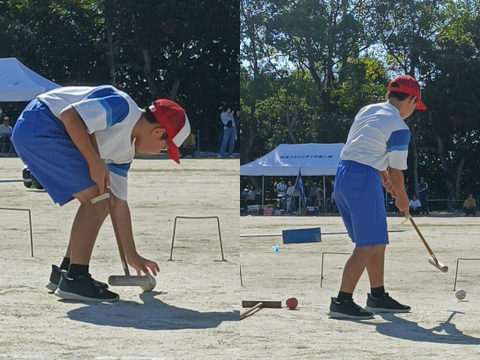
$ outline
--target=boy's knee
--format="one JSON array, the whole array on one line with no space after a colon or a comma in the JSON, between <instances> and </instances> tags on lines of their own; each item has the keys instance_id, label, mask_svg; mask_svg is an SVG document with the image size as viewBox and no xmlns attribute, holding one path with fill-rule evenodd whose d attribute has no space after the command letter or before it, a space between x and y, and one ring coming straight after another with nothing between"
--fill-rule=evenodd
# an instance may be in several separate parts
<instances>
[{"instance_id":1,"label":"boy's knee","mask_svg":"<svg viewBox=\"0 0 480 360\"><path fill-rule=\"evenodd\" d=\"M359 256L363 257L368 258L372 257L379 247L381 245L376 245L372 246L367 246L357 247L354 249L354 253L356 253L358 257Z\"/></svg>"},{"instance_id":2,"label":"boy's knee","mask_svg":"<svg viewBox=\"0 0 480 360\"><path fill-rule=\"evenodd\" d=\"M91 209L100 216L106 217L110 212L113 204L111 204L112 198L108 198L103 200L102 200L93 204L90 202Z\"/></svg>"}]
</instances>

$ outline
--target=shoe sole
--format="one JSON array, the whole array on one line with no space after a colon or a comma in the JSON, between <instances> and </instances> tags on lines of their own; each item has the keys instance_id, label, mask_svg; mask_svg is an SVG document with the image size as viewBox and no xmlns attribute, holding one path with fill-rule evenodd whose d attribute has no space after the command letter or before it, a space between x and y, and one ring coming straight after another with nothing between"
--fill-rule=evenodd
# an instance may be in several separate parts
<instances>
[{"instance_id":1,"label":"shoe sole","mask_svg":"<svg viewBox=\"0 0 480 360\"><path fill-rule=\"evenodd\" d=\"M52 292L55 292L59 285L54 283L50 281L45 285L46 288ZM100 286L107 290L109 289L109 286L106 284Z\"/></svg>"},{"instance_id":2,"label":"shoe sole","mask_svg":"<svg viewBox=\"0 0 480 360\"><path fill-rule=\"evenodd\" d=\"M49 281L46 285L46 288L51 291L54 292L57 290L58 286L59 285Z\"/></svg>"},{"instance_id":3,"label":"shoe sole","mask_svg":"<svg viewBox=\"0 0 480 360\"><path fill-rule=\"evenodd\" d=\"M344 319L355 319L360 320L369 319L373 318L375 314L373 313L369 316L358 316L341 313L337 312L329 311L328 310L327 315L333 318Z\"/></svg>"},{"instance_id":4,"label":"shoe sole","mask_svg":"<svg viewBox=\"0 0 480 360\"><path fill-rule=\"evenodd\" d=\"M114 298L110 299L91 298L79 295L74 293L63 291L61 289L57 288L57 290L53 293L57 296L65 300L72 300L90 302L114 302L119 300L119 296L118 295Z\"/></svg>"},{"instance_id":5,"label":"shoe sole","mask_svg":"<svg viewBox=\"0 0 480 360\"><path fill-rule=\"evenodd\" d=\"M410 311L412 309L395 309L379 308L375 308L366 306L365 309L366 310L376 313L406 313Z\"/></svg>"}]
</instances>

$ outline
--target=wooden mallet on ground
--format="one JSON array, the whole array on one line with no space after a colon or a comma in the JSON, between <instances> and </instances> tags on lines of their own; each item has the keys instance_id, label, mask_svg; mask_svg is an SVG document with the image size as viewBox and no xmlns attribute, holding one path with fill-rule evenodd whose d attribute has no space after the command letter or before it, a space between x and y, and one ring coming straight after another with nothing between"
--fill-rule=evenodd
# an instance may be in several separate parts
<instances>
[{"instance_id":1,"label":"wooden mallet on ground","mask_svg":"<svg viewBox=\"0 0 480 360\"><path fill-rule=\"evenodd\" d=\"M148 292L153 290L156 285L156 281L154 277L150 275L135 276L131 275L128 267L124 250L117 232L117 228L114 223L115 236L117 243L122 265L125 275L111 275L108 279L108 283L113 286L137 286L141 287L143 291ZM109 198L110 196L108 192L95 197L91 201L93 205L98 202ZM115 221L113 217L111 217L112 223Z\"/></svg>"},{"instance_id":2,"label":"wooden mallet on ground","mask_svg":"<svg viewBox=\"0 0 480 360\"><path fill-rule=\"evenodd\" d=\"M249 309L240 314L240 320L241 320L252 314L257 311L263 308L282 308L282 304L281 301L271 301L251 300L243 300L242 303L242 307L245 308L249 308Z\"/></svg>"}]
</instances>

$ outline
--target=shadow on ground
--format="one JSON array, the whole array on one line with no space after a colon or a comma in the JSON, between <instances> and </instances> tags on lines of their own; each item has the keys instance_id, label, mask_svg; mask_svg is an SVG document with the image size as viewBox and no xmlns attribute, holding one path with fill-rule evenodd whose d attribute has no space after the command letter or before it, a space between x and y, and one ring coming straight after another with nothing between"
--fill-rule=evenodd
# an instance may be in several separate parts
<instances>
[{"instance_id":1,"label":"shadow on ground","mask_svg":"<svg viewBox=\"0 0 480 360\"><path fill-rule=\"evenodd\" d=\"M214 328L219 326L222 322L229 321L239 321L239 311L219 312L201 312L189 309L176 307L165 303L155 297L163 293L154 291L141 294L140 297L143 303L139 303L131 301L119 301L111 304L103 303L85 303L86 306L69 311L67 315L71 320L103 326L126 327L148 330L166 330L199 329Z\"/></svg>"},{"instance_id":2,"label":"shadow on ground","mask_svg":"<svg viewBox=\"0 0 480 360\"><path fill-rule=\"evenodd\" d=\"M375 323L376 324L364 322L366 323L364 324L375 325L377 329L377 332L383 335L411 341L447 344L468 345L480 345L480 339L465 334L456 328L456 325L452 322L453 318L456 314L465 314L461 312L453 311L446 321L439 323L439 325L433 328L429 329L421 327L417 323L400 318L392 314L376 314L389 322Z\"/></svg>"}]
</instances>

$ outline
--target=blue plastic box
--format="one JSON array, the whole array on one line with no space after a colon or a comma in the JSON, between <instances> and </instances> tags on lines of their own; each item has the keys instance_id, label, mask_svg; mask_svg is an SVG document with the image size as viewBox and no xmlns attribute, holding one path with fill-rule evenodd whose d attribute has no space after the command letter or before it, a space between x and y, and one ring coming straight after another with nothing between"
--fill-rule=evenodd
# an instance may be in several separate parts
<instances>
[{"instance_id":1,"label":"blue plastic box","mask_svg":"<svg viewBox=\"0 0 480 360\"><path fill-rule=\"evenodd\" d=\"M321 242L321 228L319 227L317 228L300 229L282 230L283 244L294 243L302 243L317 242Z\"/></svg>"}]
</instances>

